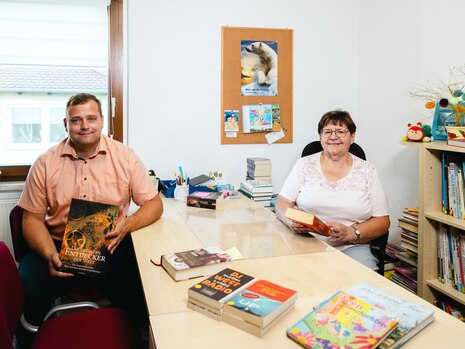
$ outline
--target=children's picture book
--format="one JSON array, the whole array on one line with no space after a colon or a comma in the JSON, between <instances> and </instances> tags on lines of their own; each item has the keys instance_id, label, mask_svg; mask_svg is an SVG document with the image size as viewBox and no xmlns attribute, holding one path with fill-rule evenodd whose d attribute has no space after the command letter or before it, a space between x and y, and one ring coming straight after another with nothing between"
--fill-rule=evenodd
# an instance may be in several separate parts
<instances>
[{"instance_id":1,"label":"children's picture book","mask_svg":"<svg viewBox=\"0 0 465 349\"><path fill-rule=\"evenodd\" d=\"M227 302L224 309L224 313L228 313L234 316L261 327L265 327L282 312L289 307L294 304L297 298L297 291L287 288L265 280L257 280L245 288Z\"/></svg>"},{"instance_id":2,"label":"children's picture book","mask_svg":"<svg viewBox=\"0 0 465 349\"><path fill-rule=\"evenodd\" d=\"M106 234L111 231L115 226L118 215L119 207L116 205L81 200L73 198L71 202L68 219L64 232L62 244L60 251L60 259L62 263L61 271L74 274L95 277L102 277L107 269L107 261L110 256L107 247L111 240L106 238Z\"/></svg>"},{"instance_id":3,"label":"children's picture book","mask_svg":"<svg viewBox=\"0 0 465 349\"><path fill-rule=\"evenodd\" d=\"M275 114L279 115L279 105L265 104L258 104L256 105L243 105L242 110L242 115L243 133L265 132L269 132L273 131L273 110ZM278 123L278 118L275 116L275 122Z\"/></svg>"},{"instance_id":4,"label":"children's picture book","mask_svg":"<svg viewBox=\"0 0 465 349\"><path fill-rule=\"evenodd\" d=\"M225 302L255 279L254 277L229 268L227 268L194 285L188 289L188 298L200 301L208 307L216 309L222 309Z\"/></svg>"},{"instance_id":5,"label":"children's picture book","mask_svg":"<svg viewBox=\"0 0 465 349\"><path fill-rule=\"evenodd\" d=\"M380 345L379 348L384 349L395 349L401 346L430 323L434 321L434 310L390 294L386 292L366 284L359 284L347 290L348 293L369 303L374 305L379 308L390 312L395 315L395 319L398 321L398 325Z\"/></svg>"},{"instance_id":6,"label":"children's picture book","mask_svg":"<svg viewBox=\"0 0 465 349\"><path fill-rule=\"evenodd\" d=\"M218 192L195 191L187 196L187 206L202 208L211 209L216 210L223 198L222 193Z\"/></svg>"},{"instance_id":7,"label":"children's picture book","mask_svg":"<svg viewBox=\"0 0 465 349\"><path fill-rule=\"evenodd\" d=\"M161 265L175 281L178 281L213 274L225 268L227 262L231 261L233 257L222 249L216 246L203 248L179 252L171 254L166 254L161 257Z\"/></svg>"},{"instance_id":8,"label":"children's picture book","mask_svg":"<svg viewBox=\"0 0 465 349\"><path fill-rule=\"evenodd\" d=\"M351 348L355 349L360 348L366 349L375 348L395 329L398 324L397 320L391 318L391 314L346 292L338 291L291 327L287 329L286 333L289 338L306 348Z\"/></svg>"},{"instance_id":9,"label":"children's picture book","mask_svg":"<svg viewBox=\"0 0 465 349\"><path fill-rule=\"evenodd\" d=\"M316 216L310 213L297 209L289 207L286 212L286 217L291 220L295 222L299 223L311 229L312 232L325 236L331 236L331 228L328 226L320 219Z\"/></svg>"}]
</instances>

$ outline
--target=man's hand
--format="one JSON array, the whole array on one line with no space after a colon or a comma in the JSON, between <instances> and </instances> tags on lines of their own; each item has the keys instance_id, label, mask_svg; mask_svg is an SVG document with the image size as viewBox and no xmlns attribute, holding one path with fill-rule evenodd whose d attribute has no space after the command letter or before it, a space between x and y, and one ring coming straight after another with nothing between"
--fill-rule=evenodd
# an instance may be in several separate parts
<instances>
[{"instance_id":1,"label":"man's hand","mask_svg":"<svg viewBox=\"0 0 465 349\"><path fill-rule=\"evenodd\" d=\"M61 260L59 258L59 252L55 252L51 254L49 259L48 260L48 264L51 276L54 277L59 278L63 278L74 277L74 275L70 273L67 273L59 271L60 267L61 269L62 264Z\"/></svg>"},{"instance_id":2,"label":"man's hand","mask_svg":"<svg viewBox=\"0 0 465 349\"><path fill-rule=\"evenodd\" d=\"M117 223L114 229L110 232L106 234L106 239L111 239L110 243L108 244L107 248L110 254L113 254L116 249L126 236L128 232L123 231L126 224L127 219L128 218L123 216L123 217L118 218Z\"/></svg>"}]
</instances>

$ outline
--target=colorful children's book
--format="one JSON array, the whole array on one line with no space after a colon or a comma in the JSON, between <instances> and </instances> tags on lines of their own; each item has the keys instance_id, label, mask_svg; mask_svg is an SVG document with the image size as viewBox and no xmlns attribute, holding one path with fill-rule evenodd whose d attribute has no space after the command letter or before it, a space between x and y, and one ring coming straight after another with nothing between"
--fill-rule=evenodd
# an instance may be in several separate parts
<instances>
[{"instance_id":1,"label":"colorful children's book","mask_svg":"<svg viewBox=\"0 0 465 349\"><path fill-rule=\"evenodd\" d=\"M119 207L116 205L87 201L73 198L71 202L68 218L64 233L59 257L62 263L61 271L73 274L100 278L105 274L110 256L107 247L111 240L106 238L106 234L113 230L118 215Z\"/></svg>"},{"instance_id":2,"label":"colorful children's book","mask_svg":"<svg viewBox=\"0 0 465 349\"><path fill-rule=\"evenodd\" d=\"M161 258L161 265L175 281L185 280L191 278L209 275L219 271L225 268L225 264L233 259L231 255L216 246L209 247L163 255Z\"/></svg>"},{"instance_id":3,"label":"colorful children's book","mask_svg":"<svg viewBox=\"0 0 465 349\"><path fill-rule=\"evenodd\" d=\"M395 296L366 284L359 284L346 291L348 293L369 303L373 304L377 307L395 314L396 319L399 323L396 329L390 333L388 337L380 344L379 348L384 349L397 349L429 324L434 321L434 310Z\"/></svg>"},{"instance_id":4,"label":"colorful children's book","mask_svg":"<svg viewBox=\"0 0 465 349\"><path fill-rule=\"evenodd\" d=\"M293 290L284 287L265 280L257 280L248 286L227 302L224 308L224 313L228 313L234 316L261 327L265 327L286 309L295 303L297 296L297 292Z\"/></svg>"},{"instance_id":5,"label":"colorful children's book","mask_svg":"<svg viewBox=\"0 0 465 349\"><path fill-rule=\"evenodd\" d=\"M333 348L338 347L351 348L355 349L360 348L366 349L375 348L397 327L398 321L391 318L391 314L376 307L346 292L339 291L315 309L305 316L286 331L288 337L306 348Z\"/></svg>"},{"instance_id":6,"label":"colorful children's book","mask_svg":"<svg viewBox=\"0 0 465 349\"><path fill-rule=\"evenodd\" d=\"M286 217L291 220L301 224L311 229L312 232L325 236L331 236L331 228L328 226L320 219L316 216L308 212L307 212L289 207L286 212Z\"/></svg>"}]
</instances>

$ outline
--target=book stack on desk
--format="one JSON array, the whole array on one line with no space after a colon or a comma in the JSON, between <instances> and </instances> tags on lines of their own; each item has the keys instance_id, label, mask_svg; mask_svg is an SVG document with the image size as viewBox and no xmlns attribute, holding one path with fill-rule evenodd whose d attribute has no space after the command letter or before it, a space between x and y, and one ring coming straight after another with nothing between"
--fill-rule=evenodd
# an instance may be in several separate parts
<instances>
[{"instance_id":1,"label":"book stack on desk","mask_svg":"<svg viewBox=\"0 0 465 349\"><path fill-rule=\"evenodd\" d=\"M255 278L251 276L234 270L229 268L227 268L201 281L188 289L188 300L187 304L188 308L198 311L217 320L221 320L222 318L224 304L242 289L255 280Z\"/></svg>"},{"instance_id":2,"label":"book stack on desk","mask_svg":"<svg viewBox=\"0 0 465 349\"><path fill-rule=\"evenodd\" d=\"M272 184L272 164L270 159L266 158L254 157L250 157L252 158L247 158L247 179L257 180L261 180L268 183L268 184Z\"/></svg>"},{"instance_id":3,"label":"book stack on desk","mask_svg":"<svg viewBox=\"0 0 465 349\"><path fill-rule=\"evenodd\" d=\"M241 182L239 191L246 196L251 199L258 203L264 205L262 206L269 207L271 204L271 200L273 192L273 188L271 184L268 183L261 180L255 180L249 179Z\"/></svg>"},{"instance_id":4,"label":"book stack on desk","mask_svg":"<svg viewBox=\"0 0 465 349\"><path fill-rule=\"evenodd\" d=\"M228 301L224 307L223 316L223 321L248 332L256 336L261 337L293 307L297 298L297 292L265 280L256 280Z\"/></svg>"}]
</instances>

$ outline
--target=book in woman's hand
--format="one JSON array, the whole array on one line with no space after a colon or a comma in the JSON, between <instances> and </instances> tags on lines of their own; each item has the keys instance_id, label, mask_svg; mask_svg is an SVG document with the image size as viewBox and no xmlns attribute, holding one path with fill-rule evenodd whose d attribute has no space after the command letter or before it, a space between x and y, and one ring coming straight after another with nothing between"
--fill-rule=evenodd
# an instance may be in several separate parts
<instances>
[{"instance_id":1,"label":"book in woman's hand","mask_svg":"<svg viewBox=\"0 0 465 349\"><path fill-rule=\"evenodd\" d=\"M331 235L331 228L327 225L318 217L308 212L293 208L289 207L286 212L286 217L292 221L299 223L309 228L313 232L327 237Z\"/></svg>"}]
</instances>

